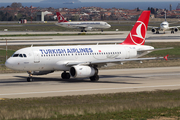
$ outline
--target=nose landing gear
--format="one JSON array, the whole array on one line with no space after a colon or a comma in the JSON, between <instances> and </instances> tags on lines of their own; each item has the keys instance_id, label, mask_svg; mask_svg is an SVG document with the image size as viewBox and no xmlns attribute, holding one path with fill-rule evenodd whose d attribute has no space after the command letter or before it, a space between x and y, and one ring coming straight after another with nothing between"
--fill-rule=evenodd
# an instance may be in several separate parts
<instances>
[{"instance_id":1,"label":"nose landing gear","mask_svg":"<svg viewBox=\"0 0 180 120\"><path fill-rule=\"evenodd\" d=\"M32 73L28 71L29 77L27 78L27 82L32 82L33 80Z\"/></svg>"}]
</instances>

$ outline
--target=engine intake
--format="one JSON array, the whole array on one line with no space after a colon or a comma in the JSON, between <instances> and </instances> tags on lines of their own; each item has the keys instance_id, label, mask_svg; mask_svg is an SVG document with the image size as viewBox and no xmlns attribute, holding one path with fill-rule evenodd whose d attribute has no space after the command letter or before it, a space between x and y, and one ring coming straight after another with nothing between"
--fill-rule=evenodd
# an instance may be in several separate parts
<instances>
[{"instance_id":1,"label":"engine intake","mask_svg":"<svg viewBox=\"0 0 180 120\"><path fill-rule=\"evenodd\" d=\"M72 66L70 69L70 75L75 78L76 77L90 77L95 75L96 71L93 67L87 66L80 66L76 65L78 66Z\"/></svg>"},{"instance_id":2,"label":"engine intake","mask_svg":"<svg viewBox=\"0 0 180 120\"><path fill-rule=\"evenodd\" d=\"M175 28L174 31L176 32L180 29L177 28Z\"/></svg>"},{"instance_id":3,"label":"engine intake","mask_svg":"<svg viewBox=\"0 0 180 120\"><path fill-rule=\"evenodd\" d=\"M157 31L154 29L151 30L153 33Z\"/></svg>"}]
</instances>

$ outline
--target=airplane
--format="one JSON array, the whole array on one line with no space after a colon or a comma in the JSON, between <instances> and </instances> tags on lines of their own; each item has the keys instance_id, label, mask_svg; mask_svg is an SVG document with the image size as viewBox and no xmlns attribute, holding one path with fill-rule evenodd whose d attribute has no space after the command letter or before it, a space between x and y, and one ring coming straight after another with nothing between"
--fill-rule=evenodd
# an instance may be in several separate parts
<instances>
[{"instance_id":1,"label":"airplane","mask_svg":"<svg viewBox=\"0 0 180 120\"><path fill-rule=\"evenodd\" d=\"M106 22L100 21L89 21L83 22L85 21L81 22L70 22L66 21L64 17L58 12L56 12L58 20L58 24L57 22L56 25L68 28L74 28L81 29L81 32L85 31L86 33L88 29L89 30L96 29L101 29L102 33L103 31L103 29L109 28L112 26L110 25Z\"/></svg>"},{"instance_id":2,"label":"airplane","mask_svg":"<svg viewBox=\"0 0 180 120\"><path fill-rule=\"evenodd\" d=\"M162 30L164 33L164 35L166 30L171 30L171 34L174 34L174 30L176 33L179 29L177 28L180 27L180 26L177 26L169 27L169 24L166 20L166 11L165 14L165 21L160 24L160 27L147 26L149 27L147 28L153 28L150 30L154 33L159 34L159 30Z\"/></svg>"},{"instance_id":3,"label":"airplane","mask_svg":"<svg viewBox=\"0 0 180 120\"><path fill-rule=\"evenodd\" d=\"M159 59L158 57L146 58L137 58L147 54L153 51L160 50L169 49L173 48L165 48L155 49L151 46L144 45L146 33L150 15L150 11L143 11L137 22L135 24L125 40L121 44L98 45L83 45L61 46L39 46L33 47L33 46L20 49L15 52L5 63L6 67L16 70L27 71L30 77L27 77L27 81L32 83L33 79L33 75L45 75L51 73L55 71L63 71L61 75L62 79L70 79L70 77L77 78L85 78L89 77L91 81L98 81L99 79L98 72L98 68L105 66L109 63L115 63L119 64L125 62L131 61L154 60ZM163 58L167 59L167 55Z\"/></svg>"}]
</instances>

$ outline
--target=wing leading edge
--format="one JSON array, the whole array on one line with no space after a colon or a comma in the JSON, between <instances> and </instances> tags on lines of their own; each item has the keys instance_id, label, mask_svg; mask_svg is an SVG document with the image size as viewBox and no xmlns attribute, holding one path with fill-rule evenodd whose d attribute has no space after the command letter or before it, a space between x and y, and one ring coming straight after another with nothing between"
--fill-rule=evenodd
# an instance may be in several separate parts
<instances>
[{"instance_id":1,"label":"wing leading edge","mask_svg":"<svg viewBox=\"0 0 180 120\"><path fill-rule=\"evenodd\" d=\"M144 58L139 58L125 59L120 59L106 60L100 60L94 61L80 62L67 62L66 65L67 66L82 65L87 65L85 66L94 65L102 64L113 63L118 63L132 61L136 61L151 60L159 60L166 59L167 60L168 55L164 57L158 57Z\"/></svg>"}]
</instances>

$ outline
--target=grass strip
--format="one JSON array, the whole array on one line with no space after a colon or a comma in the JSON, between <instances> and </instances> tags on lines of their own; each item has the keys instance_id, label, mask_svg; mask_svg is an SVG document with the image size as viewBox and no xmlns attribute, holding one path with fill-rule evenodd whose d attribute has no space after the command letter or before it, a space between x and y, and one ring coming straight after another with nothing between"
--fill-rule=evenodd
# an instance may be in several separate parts
<instances>
[{"instance_id":1,"label":"grass strip","mask_svg":"<svg viewBox=\"0 0 180 120\"><path fill-rule=\"evenodd\" d=\"M180 117L180 90L174 90L170 91L162 91L140 92L119 93L107 94L81 95L77 96L52 97L41 98L11 99L0 100L0 120L11 120L16 119L21 120L19 119L26 120L26 119L33 120L49 120L60 119L67 120L71 119L76 120L102 120L125 119L147 119L149 118L158 119L162 117L165 118L174 118L176 119Z\"/></svg>"}]
</instances>

